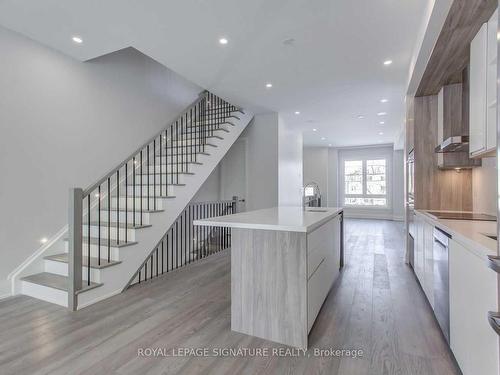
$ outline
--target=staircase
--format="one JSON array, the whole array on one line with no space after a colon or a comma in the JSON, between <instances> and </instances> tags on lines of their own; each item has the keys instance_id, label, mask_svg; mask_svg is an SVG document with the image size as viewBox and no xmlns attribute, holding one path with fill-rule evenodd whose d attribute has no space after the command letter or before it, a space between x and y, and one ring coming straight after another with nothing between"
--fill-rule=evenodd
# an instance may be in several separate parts
<instances>
[{"instance_id":1,"label":"staircase","mask_svg":"<svg viewBox=\"0 0 500 375\"><path fill-rule=\"evenodd\" d=\"M12 279L14 293L24 294L76 310L110 297L121 292L131 283L141 281L140 272L158 252L159 245L185 210L196 193L253 117L250 113L241 110L210 93L206 92L172 124L137 150L126 160L87 189L71 189L70 194L69 224L48 247L28 260ZM223 239L217 231L199 240L203 249L221 248L216 238ZM181 262L192 262L200 258L199 253L191 251Z\"/></svg>"}]
</instances>

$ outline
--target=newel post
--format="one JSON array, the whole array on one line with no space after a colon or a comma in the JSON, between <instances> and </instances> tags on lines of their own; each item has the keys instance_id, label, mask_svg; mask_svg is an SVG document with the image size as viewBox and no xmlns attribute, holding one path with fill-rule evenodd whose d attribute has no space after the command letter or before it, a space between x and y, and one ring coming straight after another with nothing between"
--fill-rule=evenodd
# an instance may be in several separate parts
<instances>
[{"instance_id":1,"label":"newel post","mask_svg":"<svg viewBox=\"0 0 500 375\"><path fill-rule=\"evenodd\" d=\"M83 190L79 188L70 188L69 193L68 216L68 261L69 259L68 268L68 278L69 282L68 289L68 309L72 311L77 311L77 291L82 288L82 220L83 212L82 210Z\"/></svg>"}]
</instances>

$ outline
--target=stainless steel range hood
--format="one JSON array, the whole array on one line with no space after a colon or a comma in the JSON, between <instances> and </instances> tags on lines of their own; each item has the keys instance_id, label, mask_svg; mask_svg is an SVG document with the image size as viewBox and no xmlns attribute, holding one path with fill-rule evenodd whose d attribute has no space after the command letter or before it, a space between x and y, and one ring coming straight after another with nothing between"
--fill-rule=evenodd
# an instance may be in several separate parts
<instances>
[{"instance_id":1,"label":"stainless steel range hood","mask_svg":"<svg viewBox=\"0 0 500 375\"><path fill-rule=\"evenodd\" d=\"M437 157L437 165L439 169L454 169L456 170L467 169L481 165L481 159L471 159L469 155L469 100L468 77L468 71L466 68L462 73L462 83L459 83L443 86L438 95L437 102L437 128L435 153Z\"/></svg>"},{"instance_id":2,"label":"stainless steel range hood","mask_svg":"<svg viewBox=\"0 0 500 375\"><path fill-rule=\"evenodd\" d=\"M446 139L435 148L435 152L438 153L461 152L469 152L469 136L462 135L460 136L453 136Z\"/></svg>"}]
</instances>

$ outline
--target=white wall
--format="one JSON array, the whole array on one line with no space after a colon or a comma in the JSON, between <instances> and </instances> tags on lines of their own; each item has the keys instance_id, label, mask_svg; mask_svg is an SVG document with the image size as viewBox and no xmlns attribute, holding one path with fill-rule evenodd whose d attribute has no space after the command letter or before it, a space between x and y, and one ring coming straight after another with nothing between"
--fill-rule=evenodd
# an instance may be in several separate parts
<instances>
[{"instance_id":1,"label":"white wall","mask_svg":"<svg viewBox=\"0 0 500 375\"><path fill-rule=\"evenodd\" d=\"M300 131L290 129L280 117L278 129L279 148L278 159L279 163L278 170L279 175L278 202L279 206L302 206L303 200L303 139Z\"/></svg>"},{"instance_id":2,"label":"white wall","mask_svg":"<svg viewBox=\"0 0 500 375\"><path fill-rule=\"evenodd\" d=\"M144 142L162 129L196 98L202 90L153 60L132 49L123 50L86 63L79 62L5 29L0 28L0 44L2 51L0 62L0 167L2 171L2 182L0 186L0 244L3 257L0 267L0 296L7 285L6 276L38 248L42 237L51 237L67 223L68 188L77 186L85 188L120 162Z\"/></svg>"},{"instance_id":3,"label":"white wall","mask_svg":"<svg viewBox=\"0 0 500 375\"><path fill-rule=\"evenodd\" d=\"M323 206L327 205L331 207L342 206L343 199L342 192L343 178L340 174L343 169L343 160L347 158L384 157L388 160L388 184L389 206L385 209L345 207L346 216L369 218L379 218L399 220L404 220L404 162L402 150L393 150L392 146L384 146L382 147L342 148L310 147L304 147L304 183L311 181L318 183L323 195ZM325 200L325 190L328 194Z\"/></svg>"},{"instance_id":4,"label":"white wall","mask_svg":"<svg viewBox=\"0 0 500 375\"><path fill-rule=\"evenodd\" d=\"M497 216L497 160L496 156L491 158L482 158L482 167L473 168L472 175L473 210L477 212L485 213Z\"/></svg>"},{"instance_id":5,"label":"white wall","mask_svg":"<svg viewBox=\"0 0 500 375\"><path fill-rule=\"evenodd\" d=\"M329 206L329 187L330 175L328 170L329 164L329 149L325 147L303 147L303 187L308 183L314 182L318 185L322 198L322 206Z\"/></svg>"},{"instance_id":6,"label":"white wall","mask_svg":"<svg viewBox=\"0 0 500 375\"><path fill-rule=\"evenodd\" d=\"M274 113L256 115L244 131L240 137L247 139L247 164L248 170L247 175L248 193L246 205L246 210L253 210L271 207L278 205L278 114Z\"/></svg>"},{"instance_id":7,"label":"white wall","mask_svg":"<svg viewBox=\"0 0 500 375\"><path fill-rule=\"evenodd\" d=\"M338 194L338 155L339 153L337 148L329 148L328 151L328 206L332 207L336 207L340 206Z\"/></svg>"}]
</instances>

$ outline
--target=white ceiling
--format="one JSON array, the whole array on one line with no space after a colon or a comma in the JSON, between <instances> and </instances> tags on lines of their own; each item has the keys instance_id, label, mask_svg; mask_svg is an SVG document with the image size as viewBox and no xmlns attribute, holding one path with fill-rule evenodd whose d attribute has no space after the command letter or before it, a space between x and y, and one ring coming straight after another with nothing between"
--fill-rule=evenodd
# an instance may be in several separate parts
<instances>
[{"instance_id":1,"label":"white ceiling","mask_svg":"<svg viewBox=\"0 0 500 375\"><path fill-rule=\"evenodd\" d=\"M259 112L276 111L281 113L287 124L304 130L304 140L307 145L351 146L393 142L404 120L404 101L411 57L429 0L184 0L175 1L154 0L1 0L0 5L0 24L81 60L86 60L129 46L134 47L194 82L240 105ZM71 39L75 34L83 38L83 44L77 45ZM218 43L219 37L226 37L230 42L224 46ZM387 58L394 61L389 67L382 64ZM272 82L273 88L265 89L266 82ZM379 117L377 112L388 112L387 116ZM379 103L382 98L389 99L387 103ZM292 44L282 43L293 38Z\"/></svg>"}]
</instances>

